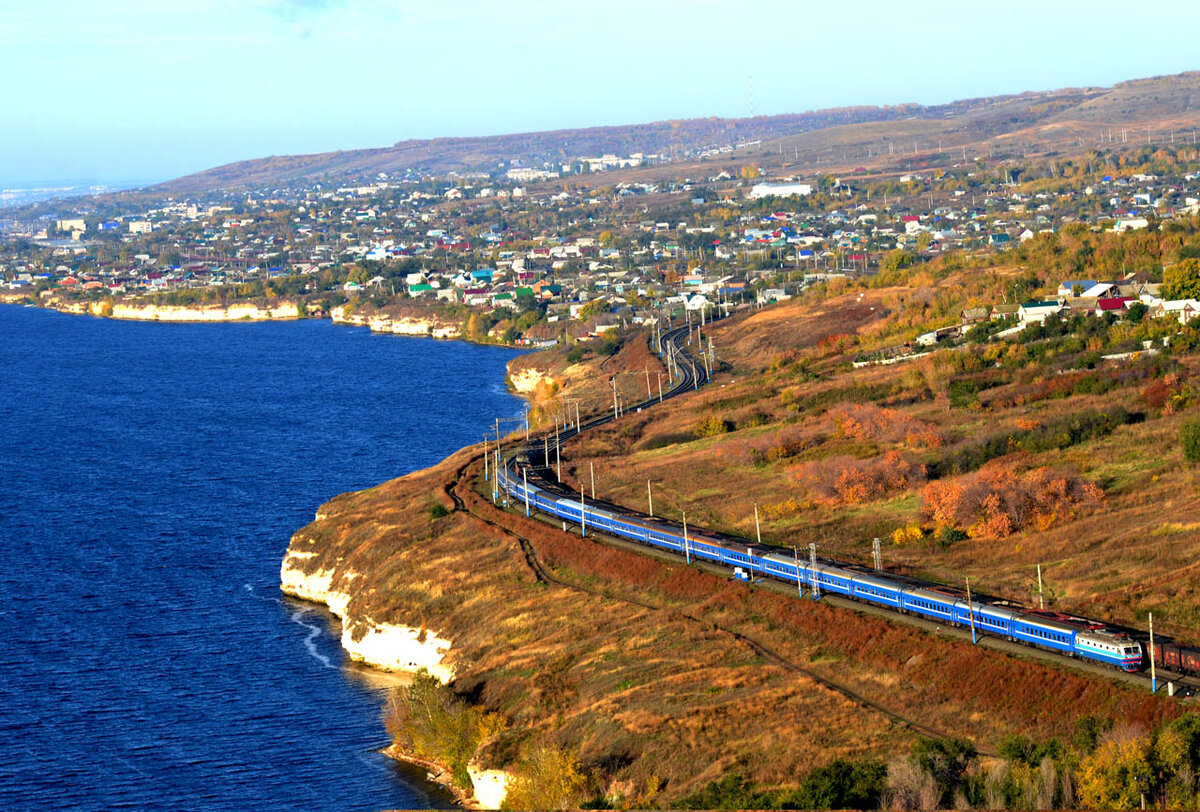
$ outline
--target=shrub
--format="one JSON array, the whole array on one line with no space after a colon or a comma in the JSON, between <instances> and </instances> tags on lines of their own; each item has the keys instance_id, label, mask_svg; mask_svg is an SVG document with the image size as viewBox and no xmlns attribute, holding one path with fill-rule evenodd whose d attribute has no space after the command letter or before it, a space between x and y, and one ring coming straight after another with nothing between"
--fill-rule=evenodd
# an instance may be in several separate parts
<instances>
[{"instance_id":1,"label":"shrub","mask_svg":"<svg viewBox=\"0 0 1200 812\"><path fill-rule=\"evenodd\" d=\"M1200 418L1194 418L1184 423L1180 432L1180 437L1184 458L1191 462L1200 462Z\"/></svg>"},{"instance_id":2,"label":"shrub","mask_svg":"<svg viewBox=\"0 0 1200 812\"><path fill-rule=\"evenodd\" d=\"M436 520L450 515L450 510L441 503L440 502L436 502L431 505L428 512L431 518Z\"/></svg>"},{"instance_id":3,"label":"shrub","mask_svg":"<svg viewBox=\"0 0 1200 812\"><path fill-rule=\"evenodd\" d=\"M881 440L885 442L903 442L911 446L940 447L944 439L936 426L893 409L883 408L870 404L848 404L831 410L835 437L865 440Z\"/></svg>"},{"instance_id":4,"label":"shrub","mask_svg":"<svg viewBox=\"0 0 1200 812\"><path fill-rule=\"evenodd\" d=\"M1097 485L1072 474L1041 468L1021 474L1006 466L997 464L951 481L930 483L922 491L924 515L938 526L964 532L971 537L1004 537L1026 528L1045 529L1073 518L1080 508L1103 501L1104 493Z\"/></svg>"},{"instance_id":5,"label":"shrub","mask_svg":"<svg viewBox=\"0 0 1200 812\"><path fill-rule=\"evenodd\" d=\"M731 429L731 424L727 421L715 415L711 415L700 420L693 429L693 434L698 438L704 438L718 436L726 433Z\"/></svg>"},{"instance_id":6,"label":"shrub","mask_svg":"<svg viewBox=\"0 0 1200 812\"><path fill-rule=\"evenodd\" d=\"M903 489L925 479L925 466L912 463L897 451L889 451L881 457L865 460L859 460L852 457L838 457L818 462L809 463L801 467L798 473L801 480L806 482L817 499L831 505L863 503L877 499L891 492Z\"/></svg>"},{"instance_id":7,"label":"shrub","mask_svg":"<svg viewBox=\"0 0 1200 812\"><path fill-rule=\"evenodd\" d=\"M398 689L391 694L385 718L385 727L396 745L406 752L425 759L449 765L456 784L467 789L471 788L468 766L482 744L503 730L503 723L499 716L469 705L456 695L453 690L422 670L406 689Z\"/></svg>"},{"instance_id":8,"label":"shrub","mask_svg":"<svg viewBox=\"0 0 1200 812\"><path fill-rule=\"evenodd\" d=\"M574 364L579 362L587 355L587 349L581 345L577 344L568 351L566 357L567 363Z\"/></svg>"},{"instance_id":9,"label":"shrub","mask_svg":"<svg viewBox=\"0 0 1200 812\"><path fill-rule=\"evenodd\" d=\"M587 786L587 779L578 758L573 754L552 745L540 745L511 769L513 779L507 789L503 805L504 809L565 809L580 808Z\"/></svg>"}]
</instances>

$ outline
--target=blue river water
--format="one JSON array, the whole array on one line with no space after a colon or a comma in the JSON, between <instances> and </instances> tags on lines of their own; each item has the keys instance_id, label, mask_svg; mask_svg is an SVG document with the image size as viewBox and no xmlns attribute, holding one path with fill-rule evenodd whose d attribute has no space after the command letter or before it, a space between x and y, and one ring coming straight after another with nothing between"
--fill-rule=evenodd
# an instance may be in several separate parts
<instances>
[{"instance_id":1,"label":"blue river water","mask_svg":"<svg viewBox=\"0 0 1200 812\"><path fill-rule=\"evenodd\" d=\"M447 806L450 799L421 781L421 775L376 753L386 741L380 714L387 679L347 664L336 638L336 623L322 609L280 597L277 574L289 537L328 498L429 465L480 436L494 417L520 414L524 406L504 389L504 367L513 350L369 334L367 330L314 322L195 325L117 322L0 305L0 781L0 809L105 809L130 808L363 810Z\"/></svg>"}]
</instances>

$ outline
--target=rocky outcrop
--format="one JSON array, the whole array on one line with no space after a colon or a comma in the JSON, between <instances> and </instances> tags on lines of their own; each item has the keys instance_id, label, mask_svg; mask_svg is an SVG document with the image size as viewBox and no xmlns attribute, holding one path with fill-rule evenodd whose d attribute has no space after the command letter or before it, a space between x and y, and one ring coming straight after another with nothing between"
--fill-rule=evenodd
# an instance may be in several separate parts
<instances>
[{"instance_id":1,"label":"rocky outcrop","mask_svg":"<svg viewBox=\"0 0 1200 812\"><path fill-rule=\"evenodd\" d=\"M553 384L555 380L542 370L535 367L524 367L520 369L510 370L509 377L513 390L520 394L526 394L534 392L542 381Z\"/></svg>"},{"instance_id":2,"label":"rocky outcrop","mask_svg":"<svg viewBox=\"0 0 1200 812\"><path fill-rule=\"evenodd\" d=\"M366 326L374 332L419 337L430 337L442 339L456 339L462 337L462 325L456 321L444 319L432 314L424 317L392 315L380 312L357 313L343 305L331 308L331 318L336 323Z\"/></svg>"},{"instance_id":3,"label":"rocky outcrop","mask_svg":"<svg viewBox=\"0 0 1200 812\"><path fill-rule=\"evenodd\" d=\"M181 306L104 300L100 301L67 301L49 298L44 304L49 307L66 313L104 317L123 320L172 322L212 322L290 320L302 318L299 305L294 302L279 302L272 305L260 305L247 302L213 306Z\"/></svg>"},{"instance_id":4,"label":"rocky outcrop","mask_svg":"<svg viewBox=\"0 0 1200 812\"><path fill-rule=\"evenodd\" d=\"M348 616L347 609L351 596L347 590L358 577L358 573L344 572L338 577L333 571L319 569L306 574L300 564L313 557L312 553L289 550L281 566L281 591L290 596L322 604L342 620L341 645L351 659L385 671L415 672L424 669L444 683L454 678L453 667L444 662L452 643L429 630L404 625L374 622L371 618Z\"/></svg>"}]
</instances>

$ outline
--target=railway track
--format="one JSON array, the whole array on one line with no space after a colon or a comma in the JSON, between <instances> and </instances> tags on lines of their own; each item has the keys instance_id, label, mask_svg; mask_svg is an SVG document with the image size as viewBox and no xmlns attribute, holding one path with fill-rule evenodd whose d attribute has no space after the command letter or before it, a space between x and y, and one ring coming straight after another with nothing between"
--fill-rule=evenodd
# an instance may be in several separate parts
<instances>
[{"instance_id":1,"label":"railway track","mask_svg":"<svg viewBox=\"0 0 1200 812\"><path fill-rule=\"evenodd\" d=\"M1048 662L1073 665L1077 670L1118 679L1149 688L1152 680L1147 672L1114 672L1090 662L993 636L980 635L980 645L1010 654L1031 655ZM671 360L678 373L678 379L659 400L677 396L697 388L708 380L707 374L682 347L683 335L691 336L691 327L678 327L661 334L658 349ZM549 437L544 439L542 449L534 442L520 447L521 451L507 455L502 464L506 466L523 451L535 476L553 489L561 490L561 484L551 470L549 452L550 448L558 451L562 442L583 432L616 419L616 412L597 416L585 423L555 433L552 445ZM940 624L935 621L832 595L827 597L833 604L911 624L948 636L970 636L953 624ZM1158 670L1160 684L1173 683L1182 699L1200 693L1200 678L1186 676L1165 670L1160 666ZM626 514L637 513L624 507L594 499L591 505ZM657 399L651 398L628 408L626 412L652 406ZM1147 637L1136 630L1123 629L1145 645ZM714 534L735 542L748 544L749 540ZM626 540L612 537L608 543L631 544ZM540 455L542 459L542 465L531 464Z\"/></svg>"},{"instance_id":2,"label":"railway track","mask_svg":"<svg viewBox=\"0 0 1200 812\"><path fill-rule=\"evenodd\" d=\"M727 637L748 648L765 661L788 672L800 675L860 706L878 713L916 733L932 738L949 739L951 735L868 698L847 685L817 673L786 657L756 638L673 607L662 606L640 599L574 583L554 575L542 562L531 539L468 505L458 491L473 466L477 466L483 456L479 453L459 467L446 489L455 510L514 539L520 547L527 564L536 579L542 583L603 599L615 601L657 614L668 614L674 619L682 619ZM995 755L991 751L979 750L984 755Z\"/></svg>"}]
</instances>

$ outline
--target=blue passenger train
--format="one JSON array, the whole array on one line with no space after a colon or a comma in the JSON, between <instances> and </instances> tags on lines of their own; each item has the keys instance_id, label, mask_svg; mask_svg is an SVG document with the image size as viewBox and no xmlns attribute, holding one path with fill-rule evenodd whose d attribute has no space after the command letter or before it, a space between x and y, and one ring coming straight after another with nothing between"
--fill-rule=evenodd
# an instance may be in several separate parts
<instances>
[{"instance_id":1,"label":"blue passenger train","mask_svg":"<svg viewBox=\"0 0 1200 812\"><path fill-rule=\"evenodd\" d=\"M1123 634L1109 630L1099 621L1051 612L1036 611L989 600L970 600L960 590L826 559L818 559L815 565L782 553L779 548L737 541L704 531L694 533L666 521L589 504L583 498L568 496L547 483L527 483L514 468L518 463L512 459L499 469L498 486L518 503L572 523L608 533L681 555L735 568L740 571L838 595L957 626L974 626L977 633L987 634L1134 672L1142 668L1143 652L1140 643Z\"/></svg>"}]
</instances>

